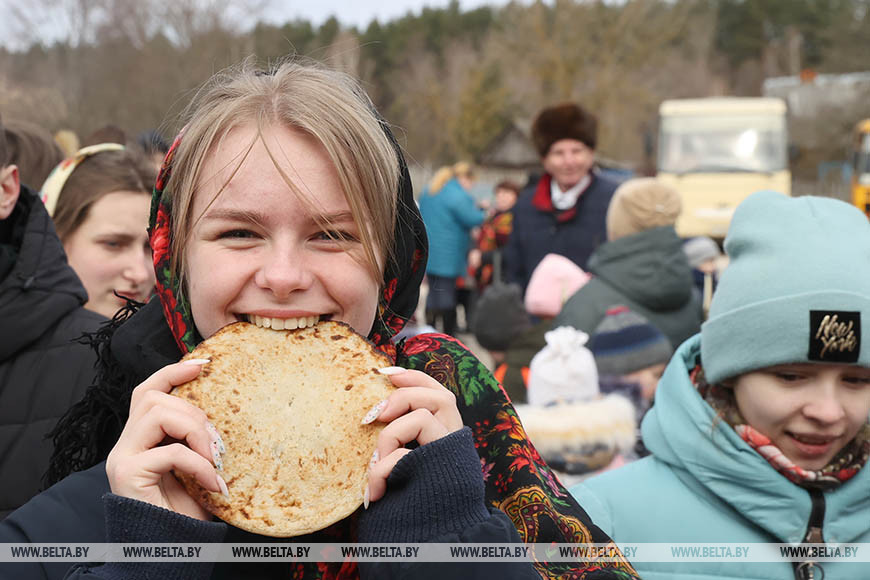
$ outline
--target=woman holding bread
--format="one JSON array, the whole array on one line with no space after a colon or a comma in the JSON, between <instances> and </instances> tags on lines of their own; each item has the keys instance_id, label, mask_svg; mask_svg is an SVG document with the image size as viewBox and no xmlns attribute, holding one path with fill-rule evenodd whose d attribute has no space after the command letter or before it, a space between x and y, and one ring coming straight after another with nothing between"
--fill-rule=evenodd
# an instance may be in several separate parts
<instances>
[{"instance_id":1,"label":"woman holding bread","mask_svg":"<svg viewBox=\"0 0 870 580\"><path fill-rule=\"evenodd\" d=\"M55 430L56 452L49 478L61 481L15 513L0 526L0 541L155 542L263 542L271 540L217 521L174 479L173 470L191 474L208 492L233 494L220 475L221 440L203 410L168 393L209 370L209 361L180 358L226 325L241 321L278 329L312 325L321 320L344 321L395 362L383 370L397 390L364 416L346 420L382 423L359 511L323 530L295 540L305 542L609 542L556 480L528 441L499 384L460 342L443 335L422 335L395 345L391 341L416 306L426 259L426 238L400 147L361 89L348 77L316 66L287 62L265 72L246 65L217 76L199 93L157 179L149 229L157 280L157 298L100 335L100 381ZM279 564L129 563L79 564L66 578L160 577L165 578L255 577L272 578L432 577L502 575L508 578L585 577L626 579L634 577L630 563L405 564L336 562ZM42 577L63 577L62 563L42 563Z\"/></svg>"}]
</instances>

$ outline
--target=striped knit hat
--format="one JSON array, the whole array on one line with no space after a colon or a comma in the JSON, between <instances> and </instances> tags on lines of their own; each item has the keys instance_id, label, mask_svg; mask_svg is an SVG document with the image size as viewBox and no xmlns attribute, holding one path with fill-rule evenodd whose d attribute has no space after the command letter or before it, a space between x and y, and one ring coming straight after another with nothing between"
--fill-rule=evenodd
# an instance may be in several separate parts
<instances>
[{"instance_id":1,"label":"striped knit hat","mask_svg":"<svg viewBox=\"0 0 870 580\"><path fill-rule=\"evenodd\" d=\"M589 348L593 353L600 376L622 376L662 363L667 363L671 357L673 349L669 341L659 330L640 315L631 311L628 307L620 305L610 308L596 329L589 343Z\"/></svg>"}]
</instances>

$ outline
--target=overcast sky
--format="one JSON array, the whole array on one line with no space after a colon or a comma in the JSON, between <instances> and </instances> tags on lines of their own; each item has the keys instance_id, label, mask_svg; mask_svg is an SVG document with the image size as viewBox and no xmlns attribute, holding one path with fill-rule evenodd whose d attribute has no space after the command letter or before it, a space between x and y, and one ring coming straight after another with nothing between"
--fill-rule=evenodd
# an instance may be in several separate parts
<instances>
[{"instance_id":1,"label":"overcast sky","mask_svg":"<svg viewBox=\"0 0 870 580\"><path fill-rule=\"evenodd\" d=\"M308 20L316 25L320 25L331 16L335 15L343 24L363 29L375 18L382 22L398 18L410 12L419 14L424 6L433 7L446 7L450 0L270 0L262 19L274 23L281 23L298 18ZM20 2L28 0L0 0L0 45L17 49L22 47L15 35L11 5L21 6ZM51 13L37 19L39 31L47 45L52 41L52 31L62 27L58 18L54 24ZM509 0L459 0L462 11L473 9L485 5L504 5ZM62 3L71 0L58 0Z\"/></svg>"},{"instance_id":2,"label":"overcast sky","mask_svg":"<svg viewBox=\"0 0 870 580\"><path fill-rule=\"evenodd\" d=\"M424 6L433 7L446 7L450 0L300 0L273 0L272 5L267 12L267 18L276 22L283 22L298 17L310 20L316 24L320 24L334 14L340 22L363 29L375 18L382 22L388 21L403 16L410 11L418 15ZM507 0L460 0L459 4L463 11L486 5L498 5L505 4Z\"/></svg>"}]
</instances>

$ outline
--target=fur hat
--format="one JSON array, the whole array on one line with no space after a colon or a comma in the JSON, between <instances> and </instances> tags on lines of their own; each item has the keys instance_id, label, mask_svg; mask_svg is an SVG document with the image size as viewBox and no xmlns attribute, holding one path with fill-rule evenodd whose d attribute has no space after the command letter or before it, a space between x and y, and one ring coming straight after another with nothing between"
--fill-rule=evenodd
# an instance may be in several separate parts
<instances>
[{"instance_id":1,"label":"fur hat","mask_svg":"<svg viewBox=\"0 0 870 580\"><path fill-rule=\"evenodd\" d=\"M550 253L545 256L534 269L526 290L525 299L525 307L529 314L542 318L552 318L559 314L564 303L576 292L590 280L591 276L584 271L571 260L561 255Z\"/></svg>"},{"instance_id":2,"label":"fur hat","mask_svg":"<svg viewBox=\"0 0 870 580\"><path fill-rule=\"evenodd\" d=\"M658 227L674 225L682 210L680 194L673 188L654 178L635 178L627 181L618 187L611 200L606 217L607 236L610 241Z\"/></svg>"},{"instance_id":3,"label":"fur hat","mask_svg":"<svg viewBox=\"0 0 870 580\"><path fill-rule=\"evenodd\" d=\"M545 333L547 345L535 355L531 362L528 389L528 402L532 405L544 406L561 402L584 401L594 399L599 395L598 374L593 355L585 346L589 338L587 334L572 327L563 326Z\"/></svg>"},{"instance_id":4,"label":"fur hat","mask_svg":"<svg viewBox=\"0 0 870 580\"><path fill-rule=\"evenodd\" d=\"M533 143L541 158L546 156L553 143L563 139L573 139L581 142L591 149L595 150L597 141L597 118L575 103L563 103L541 110L533 122L531 129Z\"/></svg>"},{"instance_id":5,"label":"fur hat","mask_svg":"<svg viewBox=\"0 0 870 580\"><path fill-rule=\"evenodd\" d=\"M730 259L712 300L709 319L701 327L701 358L706 377L711 384L762 368L787 363L851 363L870 368L870 340L862 336L862 323L866 329L870 315L870 225L865 215L852 205L833 199L808 196L791 198L768 190L750 195L736 208L725 242L725 249Z\"/></svg>"},{"instance_id":6,"label":"fur hat","mask_svg":"<svg viewBox=\"0 0 870 580\"><path fill-rule=\"evenodd\" d=\"M599 324L589 342L589 348L593 353L600 375L623 376L670 360L673 350L671 343L658 328L649 323L647 319L624 306L617 306L608 310L605 316Z\"/></svg>"},{"instance_id":7,"label":"fur hat","mask_svg":"<svg viewBox=\"0 0 870 580\"><path fill-rule=\"evenodd\" d=\"M588 475L607 466L617 454L630 451L635 444L637 435L635 408L627 398L616 393L599 399L541 407L530 405L515 405L515 409L529 438L549 466L559 471L564 484L564 474L579 475Z\"/></svg>"}]
</instances>

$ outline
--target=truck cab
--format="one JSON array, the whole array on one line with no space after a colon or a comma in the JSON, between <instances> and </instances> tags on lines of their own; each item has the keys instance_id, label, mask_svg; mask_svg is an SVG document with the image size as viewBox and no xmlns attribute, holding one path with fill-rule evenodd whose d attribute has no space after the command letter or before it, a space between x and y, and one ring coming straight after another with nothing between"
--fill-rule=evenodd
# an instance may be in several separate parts
<instances>
[{"instance_id":1,"label":"truck cab","mask_svg":"<svg viewBox=\"0 0 870 580\"><path fill-rule=\"evenodd\" d=\"M854 132L852 152L852 197L854 205L863 211L870 218L870 119L864 119L857 124Z\"/></svg>"},{"instance_id":2,"label":"truck cab","mask_svg":"<svg viewBox=\"0 0 870 580\"><path fill-rule=\"evenodd\" d=\"M684 237L704 235L719 239L724 238L735 208L745 197L759 190L771 190L791 195L791 177L788 165L788 144L785 101L777 98L704 98L667 100L660 105L657 169L657 177L675 188L682 195L683 211L676 225L677 232Z\"/></svg>"}]
</instances>

